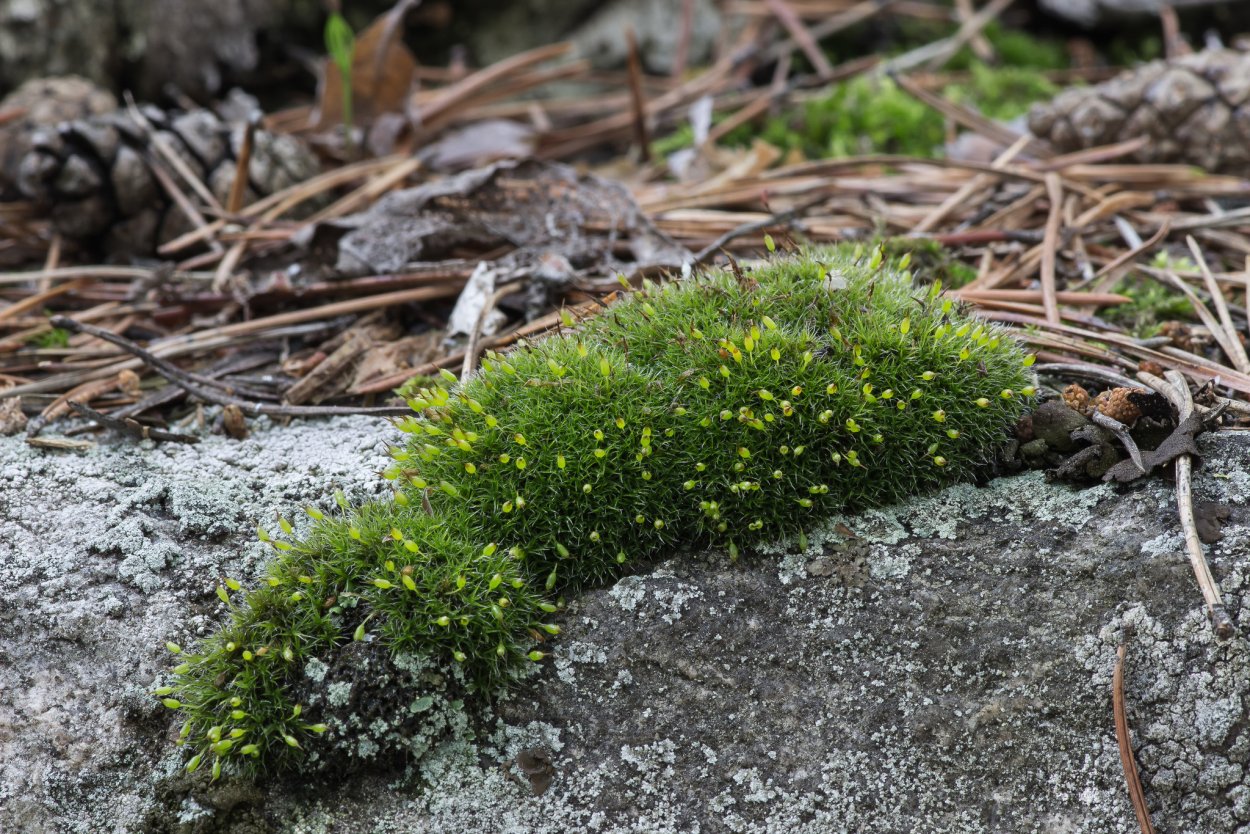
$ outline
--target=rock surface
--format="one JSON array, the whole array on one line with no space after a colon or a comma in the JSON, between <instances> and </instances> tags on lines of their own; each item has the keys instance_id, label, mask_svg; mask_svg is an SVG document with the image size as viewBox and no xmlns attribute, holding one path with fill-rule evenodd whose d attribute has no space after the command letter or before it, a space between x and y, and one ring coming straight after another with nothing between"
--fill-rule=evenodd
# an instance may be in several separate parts
<instances>
[{"instance_id":1,"label":"rock surface","mask_svg":"<svg viewBox=\"0 0 1250 834\"><path fill-rule=\"evenodd\" d=\"M1245 0L1040 0L1041 7L1051 13L1078 24L1089 26L1130 17L1157 16L1164 6L1182 9L1190 7L1217 5L1238 6Z\"/></svg>"},{"instance_id":2,"label":"rock surface","mask_svg":"<svg viewBox=\"0 0 1250 834\"><path fill-rule=\"evenodd\" d=\"M552 660L491 710L423 696L393 720L383 713L354 723L379 740L412 713L429 713L429 735L407 738L408 762L335 773L334 750L354 740L333 729L317 774L253 785L183 776L168 712L146 694L169 664L163 641L192 642L221 618L214 587L220 576L251 577L266 555L250 530L342 487L355 500L375 493L389 428L378 420L348 419L259 429L243 443L212 437L196 447L108 442L83 455L35 451L14 438L0 439L0 628L9 639L0 642L0 832L329 832L333 831L708 832L948 831L953 832L1136 832L1114 736L1109 694L1116 645L1131 628L1125 695L1149 802L1161 832L1250 832L1247 643L1213 639L1183 553L1171 491L1165 480L1079 490L1047 483L1036 473L951 489L900 507L836 519L809 536L807 553L792 547L728 562L722 555L685 555L571 602ZM1250 476L1244 470L1250 437L1226 434L1200 440L1209 457L1196 479L1197 498L1231 506L1223 537L1208 553L1234 619L1250 623ZM348 675L339 687L346 710L369 700ZM341 674L314 661L307 674Z\"/></svg>"}]
</instances>

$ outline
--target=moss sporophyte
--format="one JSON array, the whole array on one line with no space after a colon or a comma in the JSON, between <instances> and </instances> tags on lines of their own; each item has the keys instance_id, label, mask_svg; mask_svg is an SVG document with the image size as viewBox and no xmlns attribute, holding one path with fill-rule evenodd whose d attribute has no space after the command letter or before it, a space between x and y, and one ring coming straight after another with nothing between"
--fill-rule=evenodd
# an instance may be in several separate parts
<instances>
[{"instance_id":1,"label":"moss sporophyte","mask_svg":"<svg viewBox=\"0 0 1250 834\"><path fill-rule=\"evenodd\" d=\"M353 507L336 494L341 511L307 510L315 521L308 537L293 541L290 522L257 534L278 551L264 578L247 589L232 578L217 588L230 616L218 632L187 653L170 644L180 662L157 695L185 717L180 740L194 751L187 767L252 771L295 762L325 728L296 701L306 666L366 637L392 650L458 666L475 690L489 695L527 664L542 660L560 595L620 577L675 549L709 545L737 554L745 546L797 535L834 511L884 504L966 478L993 453L1033 392L1029 358L1005 332L972 318L936 286L916 288L904 266L839 250L812 250L775 259L745 276L717 273L631 293L594 318L504 356L490 353L472 378L424 387L409 401L414 413L395 424L406 439L392 450L393 499Z\"/></svg>"}]
</instances>

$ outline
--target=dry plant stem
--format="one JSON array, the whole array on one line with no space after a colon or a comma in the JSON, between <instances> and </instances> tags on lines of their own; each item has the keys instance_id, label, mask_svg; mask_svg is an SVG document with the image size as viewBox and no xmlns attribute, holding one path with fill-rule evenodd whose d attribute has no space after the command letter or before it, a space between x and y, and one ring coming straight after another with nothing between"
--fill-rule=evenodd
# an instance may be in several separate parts
<instances>
[{"instance_id":1,"label":"dry plant stem","mask_svg":"<svg viewBox=\"0 0 1250 834\"><path fill-rule=\"evenodd\" d=\"M962 186L942 203L939 207L925 217L912 228L911 235L918 235L930 231L975 193L994 184L996 178L991 174L978 174ZM1008 148L996 158L992 164L994 168L1001 168L1013 161L1029 142L1029 136L1021 136Z\"/></svg>"},{"instance_id":2,"label":"dry plant stem","mask_svg":"<svg viewBox=\"0 0 1250 834\"><path fill-rule=\"evenodd\" d=\"M1186 242L1198 265L1223 327L1224 337L1221 341L1222 345L1226 343L1229 349L1226 350L1235 367L1243 373L1250 373L1250 360L1238 336L1237 329L1232 321L1226 301L1211 272L1201 250L1192 236L1186 236Z\"/></svg>"},{"instance_id":3,"label":"dry plant stem","mask_svg":"<svg viewBox=\"0 0 1250 834\"><path fill-rule=\"evenodd\" d=\"M126 339L103 330L78 323L66 317L53 317L53 324L78 332L88 332L118 346L131 353L159 374L201 400L221 405L235 405L249 413L283 417L313 417L360 414L387 416L401 416L412 412L407 406L367 408L320 406L288 406L244 400L191 380L191 375ZM213 380L214 385L221 384Z\"/></svg>"},{"instance_id":4,"label":"dry plant stem","mask_svg":"<svg viewBox=\"0 0 1250 834\"><path fill-rule=\"evenodd\" d=\"M1179 276L1170 270L1164 272L1171 284L1185 295L1196 315L1200 318L1224 353L1231 360L1236 351L1230 343L1229 336L1221 324L1197 295ZM1233 331L1234 340L1237 334Z\"/></svg>"},{"instance_id":5,"label":"dry plant stem","mask_svg":"<svg viewBox=\"0 0 1250 834\"><path fill-rule=\"evenodd\" d=\"M169 146L165 138L158 133L150 122L138 107L130 94L126 92L125 97L128 113L146 135L162 160L172 168L209 208L219 215L223 213L223 208L211 191L174 151ZM181 191L174 186L171 181L166 190L171 187L181 195ZM152 164L154 170L161 168L160 165ZM155 158L149 162L156 163Z\"/></svg>"},{"instance_id":6,"label":"dry plant stem","mask_svg":"<svg viewBox=\"0 0 1250 834\"><path fill-rule=\"evenodd\" d=\"M573 48L571 43L558 43L540 47L514 56L477 72L439 91L435 98L419 106L419 117L422 130L429 132L446 123L451 111L487 93L504 81L530 68L565 55Z\"/></svg>"},{"instance_id":7,"label":"dry plant stem","mask_svg":"<svg viewBox=\"0 0 1250 834\"><path fill-rule=\"evenodd\" d=\"M57 268L60 262L62 239L60 233L54 233L48 250L44 265L44 272L46 273ZM47 292L50 286L50 280L45 278L40 281L37 288L39 292Z\"/></svg>"},{"instance_id":8,"label":"dry plant stem","mask_svg":"<svg viewBox=\"0 0 1250 834\"><path fill-rule=\"evenodd\" d=\"M48 302L57 297L83 288L91 283L91 278L80 278L50 289L45 285L51 282L40 282L40 290L35 294L0 309L0 321L16 318L29 311L40 309Z\"/></svg>"},{"instance_id":9,"label":"dry plant stem","mask_svg":"<svg viewBox=\"0 0 1250 834\"><path fill-rule=\"evenodd\" d=\"M676 44L673 55L673 63L670 75L675 80L679 80L683 75L687 67L690 42L693 34L693 24L696 0L682 0L682 6L681 23Z\"/></svg>"},{"instance_id":10,"label":"dry plant stem","mask_svg":"<svg viewBox=\"0 0 1250 834\"><path fill-rule=\"evenodd\" d=\"M1034 302L1042 300L1044 294L1036 290L968 290L960 289L949 292L954 296L970 302L983 304L988 302L1001 301ZM1090 293L1070 291L1060 291L1055 294L1058 303L1065 304L1099 307L1130 303L1132 299L1124 295L1105 293Z\"/></svg>"},{"instance_id":11,"label":"dry plant stem","mask_svg":"<svg viewBox=\"0 0 1250 834\"><path fill-rule=\"evenodd\" d=\"M848 9L825 19L805 30L814 40L819 41L875 16L889 7L898 4L893 0L865 0ZM760 54L763 63L792 54L800 44L792 37L771 46Z\"/></svg>"},{"instance_id":12,"label":"dry plant stem","mask_svg":"<svg viewBox=\"0 0 1250 834\"><path fill-rule=\"evenodd\" d=\"M643 89L643 74L639 49L635 33L632 27L627 27L625 33L627 45L628 72L634 139L638 147L639 159L644 164L650 162L651 157L649 136L646 121L646 108L645 93Z\"/></svg>"},{"instance_id":13,"label":"dry plant stem","mask_svg":"<svg viewBox=\"0 0 1250 834\"><path fill-rule=\"evenodd\" d=\"M969 40L969 47L979 60L989 63L994 60L995 56L993 47L983 34L978 33ZM971 0L955 0L955 9L960 23L964 22L975 14L975 9L972 4Z\"/></svg>"},{"instance_id":14,"label":"dry plant stem","mask_svg":"<svg viewBox=\"0 0 1250 834\"><path fill-rule=\"evenodd\" d=\"M423 164L418 158L412 158L403 162L380 174L329 206L313 215L304 225L309 225L339 217L360 209L376 200L380 196L403 182L410 176L420 170Z\"/></svg>"},{"instance_id":15,"label":"dry plant stem","mask_svg":"<svg viewBox=\"0 0 1250 834\"><path fill-rule=\"evenodd\" d=\"M1133 139L1109 145L1094 147L1052 157L1034 164L1034 168L1039 171L1059 171L1073 166L1100 163L1132 154L1149 144L1148 137L1138 137Z\"/></svg>"},{"instance_id":16,"label":"dry plant stem","mask_svg":"<svg viewBox=\"0 0 1250 834\"><path fill-rule=\"evenodd\" d=\"M1045 184L1050 206L1041 253L1041 284L1047 321L1053 324L1058 323L1060 319L1056 297L1056 264L1062 216L1062 188L1059 174L1049 171L1045 176Z\"/></svg>"},{"instance_id":17,"label":"dry plant stem","mask_svg":"<svg viewBox=\"0 0 1250 834\"><path fill-rule=\"evenodd\" d=\"M769 9L786 30L811 63L822 80L827 80L833 76L833 68L824 54L816 40L804 25L799 17L784 0L765 0Z\"/></svg>"},{"instance_id":18,"label":"dry plant stem","mask_svg":"<svg viewBox=\"0 0 1250 834\"><path fill-rule=\"evenodd\" d=\"M199 442L199 437L167 431L144 425L130 418L118 419L98 411L76 401L70 401L67 405L77 413L104 427L111 428L130 436L140 439L151 439L155 441L168 441L194 444Z\"/></svg>"},{"instance_id":19,"label":"dry plant stem","mask_svg":"<svg viewBox=\"0 0 1250 834\"><path fill-rule=\"evenodd\" d=\"M1200 356L1170 347L1154 350L1129 337L1111 332L1097 333L1070 325L1049 323L1032 317L1024 317L1013 314L988 311L983 317L994 320L1034 326L1056 333L1071 335L1073 345L1083 345L1086 350L1095 351L1108 358L1112 357L1125 364L1133 364L1122 358L1103 349L1095 348L1090 342L1101 342L1120 348L1123 352L1139 359L1154 361L1166 367L1178 367L1198 382L1204 383L1218 376L1221 385L1243 394L1250 394L1250 376L1243 375L1231 368L1217 364ZM1021 338L1028 338L1028 334L1020 333Z\"/></svg>"},{"instance_id":20,"label":"dry plant stem","mask_svg":"<svg viewBox=\"0 0 1250 834\"><path fill-rule=\"evenodd\" d=\"M134 418L149 410L182 399L186 394L185 389L171 384L155 390L133 404L122 406L108 415L114 419ZM279 355L275 354L254 354L250 356L230 358L216 363L200 375L210 379L215 379L221 376L251 369L276 360Z\"/></svg>"},{"instance_id":21,"label":"dry plant stem","mask_svg":"<svg viewBox=\"0 0 1250 834\"><path fill-rule=\"evenodd\" d=\"M467 378L474 368L476 361L482 329L487 319L502 299L524 288L526 283L522 281L516 281L507 284L495 290L488 302L482 309L475 321L465 349L461 373L461 379Z\"/></svg>"},{"instance_id":22,"label":"dry plant stem","mask_svg":"<svg viewBox=\"0 0 1250 834\"><path fill-rule=\"evenodd\" d=\"M83 277L89 278L130 280L147 278L154 273L156 269L137 267L105 266L83 266L79 267L63 267L47 270L16 272L0 272L0 285L18 285L33 281L49 281L68 280ZM186 277L211 278L211 273L201 273Z\"/></svg>"},{"instance_id":23,"label":"dry plant stem","mask_svg":"<svg viewBox=\"0 0 1250 834\"><path fill-rule=\"evenodd\" d=\"M142 359L169 380L185 388L189 385L205 388L215 388L229 397L242 392L252 396L269 396L264 392L257 392L247 387L228 383L181 369L141 348L133 342L110 331L77 321L71 320L73 325L55 324L69 330L87 334L116 345ZM95 395L85 397L76 389L62 398L74 397L89 400ZM113 380L102 380L88 385L97 385L104 383L114 387L117 383ZM54 317L54 322L65 317Z\"/></svg>"},{"instance_id":24,"label":"dry plant stem","mask_svg":"<svg viewBox=\"0 0 1250 834\"><path fill-rule=\"evenodd\" d=\"M1147 240L1103 266L1095 275L1095 279L1102 277L1131 262L1152 249L1167 236L1171 227L1171 220L1166 218L1164 222Z\"/></svg>"},{"instance_id":25,"label":"dry plant stem","mask_svg":"<svg viewBox=\"0 0 1250 834\"><path fill-rule=\"evenodd\" d=\"M1142 834L1155 834L1155 829L1151 820L1132 747L1124 700L1124 663L1126 655L1126 644L1118 646L1112 684L1113 712L1117 742L1128 791Z\"/></svg>"},{"instance_id":26,"label":"dry plant stem","mask_svg":"<svg viewBox=\"0 0 1250 834\"><path fill-rule=\"evenodd\" d=\"M242 209L248 182L248 176L256 129L259 124L259 114L253 114L246 124L238 157L234 176L228 198L226 209L231 215L236 214Z\"/></svg>"},{"instance_id":27,"label":"dry plant stem","mask_svg":"<svg viewBox=\"0 0 1250 834\"><path fill-rule=\"evenodd\" d=\"M422 365L370 380L347 392L353 395L360 395L381 393L394 388L414 377L433 373L443 368L450 368L462 362L466 353L461 351L433 360ZM558 312L553 312L523 326L496 335L482 342L478 348L506 346L519 339L537 333L544 333L557 325L561 320ZM566 308L566 312L578 320L595 308L603 306L597 300Z\"/></svg>"},{"instance_id":28,"label":"dry plant stem","mask_svg":"<svg viewBox=\"0 0 1250 834\"><path fill-rule=\"evenodd\" d=\"M254 218L262 222L270 222L296 206L326 191L388 169L404 160L401 156L390 156L379 159L348 164L305 181L263 198L241 210L238 215L244 220ZM193 230L160 246L157 251L162 255L174 254L217 235L229 224L225 218L212 221L207 226Z\"/></svg>"},{"instance_id":29,"label":"dry plant stem","mask_svg":"<svg viewBox=\"0 0 1250 834\"><path fill-rule=\"evenodd\" d=\"M1095 410L1091 419L1098 425L1112 432L1122 444L1139 471L1145 472L1146 470L1139 448L1131 435L1127 426L1105 414Z\"/></svg>"},{"instance_id":30,"label":"dry plant stem","mask_svg":"<svg viewBox=\"0 0 1250 834\"><path fill-rule=\"evenodd\" d=\"M196 208L164 169L163 165L160 160L151 156L148 160L150 171L166 193L191 224L197 228L207 228L209 224L200 211ZM209 237L204 242L216 253L220 253L223 249L216 239Z\"/></svg>"},{"instance_id":31,"label":"dry plant stem","mask_svg":"<svg viewBox=\"0 0 1250 834\"><path fill-rule=\"evenodd\" d=\"M826 196L822 195L808 200L788 210L774 214L765 219L749 222L736 227L721 235L694 255L690 265L695 266L706 263L718 252L734 239L766 229L788 223L800 217L812 208L826 200Z\"/></svg>"},{"instance_id":32,"label":"dry plant stem","mask_svg":"<svg viewBox=\"0 0 1250 834\"><path fill-rule=\"evenodd\" d=\"M1192 500L1192 461L1189 455L1180 455L1175 460L1176 490L1179 517L1190 563L1203 596L1216 635L1224 639L1230 638L1236 633L1231 619L1225 608L1218 588L1213 578L1197 533ZM1170 370L1165 372L1166 383L1148 374L1139 374L1169 400L1178 413L1178 421L1183 422L1194 412L1194 406L1188 384L1179 372Z\"/></svg>"},{"instance_id":33,"label":"dry plant stem","mask_svg":"<svg viewBox=\"0 0 1250 834\"><path fill-rule=\"evenodd\" d=\"M887 72L903 72L924 64L942 64L953 55L966 43L981 32L987 24L996 18L1011 5L1014 0L994 0L975 15L964 22L954 35L919 47L890 60L887 67Z\"/></svg>"},{"instance_id":34,"label":"dry plant stem","mask_svg":"<svg viewBox=\"0 0 1250 834\"><path fill-rule=\"evenodd\" d=\"M1118 387L1137 388L1137 382L1123 375L1115 373L1104 367L1081 363L1039 363L1034 366L1035 371L1040 374L1076 376L1097 381L1106 384Z\"/></svg>"},{"instance_id":35,"label":"dry plant stem","mask_svg":"<svg viewBox=\"0 0 1250 834\"><path fill-rule=\"evenodd\" d=\"M1047 148L1027 134L1023 134L987 118L974 109L947 99L927 90L913 80L897 73L890 76L901 89L937 111L954 122L980 135L1006 146L1012 145L1022 137L1026 139L1026 146L1033 155L1043 157L1051 154Z\"/></svg>"},{"instance_id":36,"label":"dry plant stem","mask_svg":"<svg viewBox=\"0 0 1250 834\"><path fill-rule=\"evenodd\" d=\"M220 292L228 286L231 277L246 251L248 241L242 240L232 244L230 248L218 264L211 286L213 292Z\"/></svg>"},{"instance_id":37,"label":"dry plant stem","mask_svg":"<svg viewBox=\"0 0 1250 834\"><path fill-rule=\"evenodd\" d=\"M49 421L56 419L69 411L69 404L71 400L89 401L97 397L115 390L119 384L118 378L114 377L85 383L58 397L41 411L39 415L27 424L27 436L37 435Z\"/></svg>"}]
</instances>

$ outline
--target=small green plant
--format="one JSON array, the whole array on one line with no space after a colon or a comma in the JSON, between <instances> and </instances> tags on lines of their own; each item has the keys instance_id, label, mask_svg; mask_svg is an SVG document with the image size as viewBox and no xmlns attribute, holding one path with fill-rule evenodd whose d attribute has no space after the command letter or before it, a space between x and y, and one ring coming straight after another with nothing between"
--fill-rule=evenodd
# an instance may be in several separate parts
<instances>
[{"instance_id":1,"label":"small green plant","mask_svg":"<svg viewBox=\"0 0 1250 834\"><path fill-rule=\"evenodd\" d=\"M324 36L327 52L339 73L342 93L342 118L349 145L352 140L353 114L352 81L352 72L355 49L355 38L352 28L338 11L334 11L328 17L325 25Z\"/></svg>"},{"instance_id":2,"label":"small green plant","mask_svg":"<svg viewBox=\"0 0 1250 834\"><path fill-rule=\"evenodd\" d=\"M311 506L312 533L297 540L287 519L257 535L278 551L264 578L251 589L230 577L216 588L230 619L190 653L170 644L181 662L155 694L186 717L179 740L195 751L186 768L254 770L296 762L306 744L328 728L294 696L309 661L330 659L352 641L376 640L393 652L430 658L456 668L475 690L488 695L545 654L540 646L560 629L551 620L562 594L622 576L675 549L719 544L733 559L742 548L802 533L833 511L884 504L968 477L989 459L1033 393L1029 357L1002 330L971 318L939 288L914 288L905 256L892 267L879 250L852 252L842 247L781 256L753 272L713 274L633 292L601 314L504 356L490 353L476 376L423 387L408 401L414 413L395 424L404 437L384 475L395 487L392 499L353 507L336 494L337 512Z\"/></svg>"}]
</instances>

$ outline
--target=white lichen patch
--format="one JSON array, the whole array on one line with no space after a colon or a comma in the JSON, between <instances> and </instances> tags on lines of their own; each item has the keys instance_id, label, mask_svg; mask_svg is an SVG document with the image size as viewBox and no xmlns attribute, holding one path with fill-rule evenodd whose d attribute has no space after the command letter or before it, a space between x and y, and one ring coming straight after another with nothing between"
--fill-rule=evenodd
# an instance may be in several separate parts
<instances>
[{"instance_id":1,"label":"white lichen patch","mask_svg":"<svg viewBox=\"0 0 1250 834\"><path fill-rule=\"evenodd\" d=\"M586 664L603 664L607 662L606 652L600 647L589 642L571 641L564 645L557 646L554 652L554 665L557 677L567 684L574 685L577 677L576 666Z\"/></svg>"},{"instance_id":2,"label":"white lichen patch","mask_svg":"<svg viewBox=\"0 0 1250 834\"><path fill-rule=\"evenodd\" d=\"M326 675L329 670L326 664L317 658L312 658L306 662L304 669L304 674L310 679L319 683L323 681Z\"/></svg>"}]
</instances>

